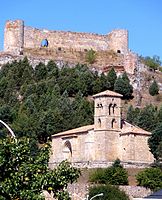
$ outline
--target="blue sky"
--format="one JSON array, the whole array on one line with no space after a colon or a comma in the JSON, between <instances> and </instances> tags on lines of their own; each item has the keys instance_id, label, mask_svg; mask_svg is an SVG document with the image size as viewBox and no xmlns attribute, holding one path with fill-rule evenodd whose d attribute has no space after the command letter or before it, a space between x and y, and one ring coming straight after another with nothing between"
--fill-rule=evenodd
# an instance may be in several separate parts
<instances>
[{"instance_id":1,"label":"blue sky","mask_svg":"<svg viewBox=\"0 0 162 200\"><path fill-rule=\"evenodd\" d=\"M162 0L45 0L47 1L41 0L1 0L0 23L0 50L3 51L3 31L6 20L23 19L26 25L38 28L44 28L52 30L59 30L81 32L89 32L101 34L106 34L114 29L128 29L129 33L129 48L140 55L149 56L158 55L162 61Z\"/></svg>"}]
</instances>

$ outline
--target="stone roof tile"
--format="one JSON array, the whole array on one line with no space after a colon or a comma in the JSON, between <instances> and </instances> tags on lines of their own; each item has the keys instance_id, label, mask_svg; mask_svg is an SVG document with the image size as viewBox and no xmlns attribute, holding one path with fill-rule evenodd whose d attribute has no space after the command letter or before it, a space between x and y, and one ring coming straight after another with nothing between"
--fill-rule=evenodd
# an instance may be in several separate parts
<instances>
[{"instance_id":1,"label":"stone roof tile","mask_svg":"<svg viewBox=\"0 0 162 200\"><path fill-rule=\"evenodd\" d=\"M120 94L113 91L107 90L102 92L101 92L92 96L95 98L95 97L104 96L116 97L120 97L124 96Z\"/></svg>"},{"instance_id":2,"label":"stone roof tile","mask_svg":"<svg viewBox=\"0 0 162 200\"><path fill-rule=\"evenodd\" d=\"M92 125L88 125L77 128L62 132L52 135L52 137L56 137L61 136L75 134L79 133L88 132L90 130L94 129L94 124Z\"/></svg>"},{"instance_id":3,"label":"stone roof tile","mask_svg":"<svg viewBox=\"0 0 162 200\"><path fill-rule=\"evenodd\" d=\"M121 135L124 135L129 133L133 133L143 135L151 135L151 132L146 131L143 129L137 126L135 126L131 124L127 123L129 122L124 121L124 125L122 129L121 130Z\"/></svg>"}]
</instances>

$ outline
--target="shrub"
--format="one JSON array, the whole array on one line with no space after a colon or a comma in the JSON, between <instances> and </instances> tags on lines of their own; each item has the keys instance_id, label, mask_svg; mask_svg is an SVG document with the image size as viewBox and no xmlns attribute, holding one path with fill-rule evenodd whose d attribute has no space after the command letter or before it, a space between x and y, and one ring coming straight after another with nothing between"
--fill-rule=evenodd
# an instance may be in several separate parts
<instances>
[{"instance_id":1,"label":"shrub","mask_svg":"<svg viewBox=\"0 0 162 200\"><path fill-rule=\"evenodd\" d=\"M86 56L86 61L90 64L91 64L95 63L96 59L96 52L92 49L91 49L87 51Z\"/></svg>"},{"instance_id":2,"label":"shrub","mask_svg":"<svg viewBox=\"0 0 162 200\"><path fill-rule=\"evenodd\" d=\"M105 169L98 169L94 171L90 174L90 182L106 184L115 185L128 185L128 176L127 172L122 166L119 159L117 159L112 166Z\"/></svg>"},{"instance_id":3,"label":"shrub","mask_svg":"<svg viewBox=\"0 0 162 200\"><path fill-rule=\"evenodd\" d=\"M118 187L107 185L101 185L99 186L95 186L90 188L89 191L89 199L98 194L103 193L103 196L99 197L95 198L97 199L108 200L129 200L129 198L125 193L124 191L120 191Z\"/></svg>"},{"instance_id":4,"label":"shrub","mask_svg":"<svg viewBox=\"0 0 162 200\"><path fill-rule=\"evenodd\" d=\"M105 171L105 178L107 183L113 185L128 185L128 175L126 170L122 167L112 167L114 166L107 168Z\"/></svg>"},{"instance_id":5,"label":"shrub","mask_svg":"<svg viewBox=\"0 0 162 200\"><path fill-rule=\"evenodd\" d=\"M160 168L148 168L138 173L136 177L139 186L143 186L147 188L149 188L154 191L158 190L162 188L162 170L161 172Z\"/></svg>"},{"instance_id":6,"label":"shrub","mask_svg":"<svg viewBox=\"0 0 162 200\"><path fill-rule=\"evenodd\" d=\"M91 182L105 184L106 183L105 174L105 169L104 169L99 168L95 170L90 174L89 181Z\"/></svg>"}]
</instances>

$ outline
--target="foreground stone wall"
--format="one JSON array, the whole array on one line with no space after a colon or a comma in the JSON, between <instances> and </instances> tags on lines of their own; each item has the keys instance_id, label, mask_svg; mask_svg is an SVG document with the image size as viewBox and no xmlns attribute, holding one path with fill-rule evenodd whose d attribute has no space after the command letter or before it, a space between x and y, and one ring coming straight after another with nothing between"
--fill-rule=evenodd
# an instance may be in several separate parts
<instances>
[{"instance_id":1,"label":"foreground stone wall","mask_svg":"<svg viewBox=\"0 0 162 200\"><path fill-rule=\"evenodd\" d=\"M124 191L129 197L130 199L131 200L134 198L142 198L150 195L151 194L151 190L143 187L137 186L119 186L120 190ZM88 188L91 186L87 183L88 184L82 184L76 183L68 186L68 192L69 192L72 199L73 200L77 200L86 198L88 193ZM51 196L51 195L46 192L45 191L46 200L54 200Z\"/></svg>"}]
</instances>

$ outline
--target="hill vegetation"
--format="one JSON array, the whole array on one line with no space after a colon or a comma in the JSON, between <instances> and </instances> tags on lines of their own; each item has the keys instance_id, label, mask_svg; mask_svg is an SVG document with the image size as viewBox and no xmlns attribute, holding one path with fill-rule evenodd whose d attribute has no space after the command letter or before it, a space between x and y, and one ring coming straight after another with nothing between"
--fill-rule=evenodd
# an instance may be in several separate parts
<instances>
[{"instance_id":1,"label":"hill vegetation","mask_svg":"<svg viewBox=\"0 0 162 200\"><path fill-rule=\"evenodd\" d=\"M4 65L0 72L0 118L10 125L14 131L17 137L27 136L36 139L41 143L46 142L48 137L52 134L85 125L93 123L93 101L88 101L87 97L99 92L109 89L113 89L116 81L118 80L113 67L107 75L103 74L100 75L96 72L90 71L86 65L79 65L79 64L72 68L65 65L60 70L52 60L47 65L40 63L33 69L26 57L18 62L16 61L10 64ZM5 135L5 129L0 132L1 136Z\"/></svg>"},{"instance_id":2,"label":"hill vegetation","mask_svg":"<svg viewBox=\"0 0 162 200\"><path fill-rule=\"evenodd\" d=\"M44 143L53 134L93 123L93 102L90 97L94 94L101 92L108 89L113 90L122 94L124 99L129 99L133 98L133 88L126 73L121 76L117 77L115 70L112 68L106 75L103 73L99 74L95 71L91 71L86 65L77 64L76 66L71 68L67 65L65 65L60 69L53 61L49 61L48 64L39 63L34 69L29 63L27 57L22 60L13 62L13 63L4 65L0 71L0 119L4 121L12 127L17 137L27 136L40 143ZM142 109L130 107L128 110L127 119L129 122L142 128L149 131L154 131L161 122L162 109L152 105L148 105ZM6 130L1 127L0 136L5 138ZM158 157L154 154L156 158Z\"/></svg>"}]
</instances>

